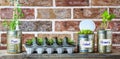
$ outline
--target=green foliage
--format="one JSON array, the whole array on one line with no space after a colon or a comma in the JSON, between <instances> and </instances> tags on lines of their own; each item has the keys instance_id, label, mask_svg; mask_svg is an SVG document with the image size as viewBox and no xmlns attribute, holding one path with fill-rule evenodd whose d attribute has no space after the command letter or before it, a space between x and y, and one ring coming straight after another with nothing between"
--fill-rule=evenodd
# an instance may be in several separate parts
<instances>
[{"instance_id":1,"label":"green foliage","mask_svg":"<svg viewBox=\"0 0 120 59\"><path fill-rule=\"evenodd\" d=\"M53 39L47 39L47 42L45 42L49 45L53 45L54 42Z\"/></svg>"},{"instance_id":2,"label":"green foliage","mask_svg":"<svg viewBox=\"0 0 120 59\"><path fill-rule=\"evenodd\" d=\"M62 45L63 41L62 39L57 39L57 43L58 45Z\"/></svg>"},{"instance_id":3,"label":"green foliage","mask_svg":"<svg viewBox=\"0 0 120 59\"><path fill-rule=\"evenodd\" d=\"M104 13L102 15L102 22L101 26L103 29L107 29L110 21L113 21L111 20L116 17L115 16L114 14L109 14L109 12L108 11L104 11Z\"/></svg>"},{"instance_id":4,"label":"green foliage","mask_svg":"<svg viewBox=\"0 0 120 59\"><path fill-rule=\"evenodd\" d=\"M9 23L5 20L3 23L4 26L8 28L8 29L12 31L16 29L16 26L20 24L18 19L19 19L25 15L23 14L21 8L19 6L21 5L17 4L17 9L15 6L13 13L13 18Z\"/></svg>"},{"instance_id":5,"label":"green foliage","mask_svg":"<svg viewBox=\"0 0 120 59\"><path fill-rule=\"evenodd\" d=\"M82 30L77 33L79 34L93 34L93 31L89 30Z\"/></svg>"},{"instance_id":6,"label":"green foliage","mask_svg":"<svg viewBox=\"0 0 120 59\"><path fill-rule=\"evenodd\" d=\"M74 45L74 40L68 38L67 41L68 44L70 45Z\"/></svg>"},{"instance_id":7,"label":"green foliage","mask_svg":"<svg viewBox=\"0 0 120 59\"><path fill-rule=\"evenodd\" d=\"M43 45L43 39L42 38L38 38L37 41L38 46L39 45Z\"/></svg>"},{"instance_id":8,"label":"green foliage","mask_svg":"<svg viewBox=\"0 0 120 59\"><path fill-rule=\"evenodd\" d=\"M31 46L33 43L33 39L27 39L26 44L26 45Z\"/></svg>"}]
</instances>

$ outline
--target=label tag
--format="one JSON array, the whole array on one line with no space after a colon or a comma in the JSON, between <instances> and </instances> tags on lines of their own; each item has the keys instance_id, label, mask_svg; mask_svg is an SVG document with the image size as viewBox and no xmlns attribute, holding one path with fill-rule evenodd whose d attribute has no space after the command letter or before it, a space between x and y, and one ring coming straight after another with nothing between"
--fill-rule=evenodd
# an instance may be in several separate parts
<instances>
[{"instance_id":1,"label":"label tag","mask_svg":"<svg viewBox=\"0 0 120 59\"><path fill-rule=\"evenodd\" d=\"M111 45L112 43L111 39L100 39L99 44L105 46Z\"/></svg>"},{"instance_id":2,"label":"label tag","mask_svg":"<svg viewBox=\"0 0 120 59\"><path fill-rule=\"evenodd\" d=\"M81 40L80 42L80 46L86 48L92 48L92 41L87 41Z\"/></svg>"},{"instance_id":3,"label":"label tag","mask_svg":"<svg viewBox=\"0 0 120 59\"><path fill-rule=\"evenodd\" d=\"M13 44L19 44L20 43L20 39L16 38L14 38L10 40L10 43Z\"/></svg>"}]
</instances>

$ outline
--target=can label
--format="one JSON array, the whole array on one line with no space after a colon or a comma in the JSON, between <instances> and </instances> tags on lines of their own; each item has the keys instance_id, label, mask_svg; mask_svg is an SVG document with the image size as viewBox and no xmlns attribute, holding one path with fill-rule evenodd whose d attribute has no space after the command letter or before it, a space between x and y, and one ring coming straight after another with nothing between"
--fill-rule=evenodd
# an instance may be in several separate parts
<instances>
[{"instance_id":1,"label":"can label","mask_svg":"<svg viewBox=\"0 0 120 59\"><path fill-rule=\"evenodd\" d=\"M111 41L111 39L100 39L99 44L100 42L100 45L104 46L108 46L112 44Z\"/></svg>"},{"instance_id":2,"label":"can label","mask_svg":"<svg viewBox=\"0 0 120 59\"><path fill-rule=\"evenodd\" d=\"M20 39L16 38L12 38L10 41L10 44L19 44L20 43Z\"/></svg>"},{"instance_id":3,"label":"can label","mask_svg":"<svg viewBox=\"0 0 120 59\"><path fill-rule=\"evenodd\" d=\"M92 48L92 41L88 41L80 40L80 46L84 48Z\"/></svg>"}]
</instances>

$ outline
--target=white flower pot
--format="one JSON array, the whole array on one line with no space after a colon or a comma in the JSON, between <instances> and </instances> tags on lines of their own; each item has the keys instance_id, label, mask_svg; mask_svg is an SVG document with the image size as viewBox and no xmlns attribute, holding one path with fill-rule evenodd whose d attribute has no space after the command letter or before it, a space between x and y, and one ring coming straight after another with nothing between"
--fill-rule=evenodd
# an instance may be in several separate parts
<instances>
[{"instance_id":1,"label":"white flower pot","mask_svg":"<svg viewBox=\"0 0 120 59\"><path fill-rule=\"evenodd\" d=\"M42 47L38 47L40 48L36 48L36 50L38 54L42 54L44 52L44 48Z\"/></svg>"},{"instance_id":2,"label":"white flower pot","mask_svg":"<svg viewBox=\"0 0 120 59\"><path fill-rule=\"evenodd\" d=\"M56 50L58 54L62 54L63 52L63 48L56 48Z\"/></svg>"},{"instance_id":3,"label":"white flower pot","mask_svg":"<svg viewBox=\"0 0 120 59\"><path fill-rule=\"evenodd\" d=\"M24 47L27 53L28 54L32 54L34 50L33 46L29 46L25 44Z\"/></svg>"},{"instance_id":4,"label":"white flower pot","mask_svg":"<svg viewBox=\"0 0 120 59\"><path fill-rule=\"evenodd\" d=\"M26 49L27 54L32 54L34 50L35 49L28 47L24 48Z\"/></svg>"},{"instance_id":5,"label":"white flower pot","mask_svg":"<svg viewBox=\"0 0 120 59\"><path fill-rule=\"evenodd\" d=\"M53 50L53 48L47 48L46 50L48 54L52 54Z\"/></svg>"},{"instance_id":6,"label":"white flower pot","mask_svg":"<svg viewBox=\"0 0 120 59\"><path fill-rule=\"evenodd\" d=\"M66 49L68 54L72 54L74 50L74 48L72 47L67 47Z\"/></svg>"}]
</instances>

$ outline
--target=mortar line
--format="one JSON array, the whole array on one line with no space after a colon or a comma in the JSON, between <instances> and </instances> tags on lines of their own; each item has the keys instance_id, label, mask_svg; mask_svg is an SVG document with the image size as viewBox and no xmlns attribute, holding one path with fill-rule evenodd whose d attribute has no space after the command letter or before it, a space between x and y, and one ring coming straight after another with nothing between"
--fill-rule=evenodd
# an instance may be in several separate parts
<instances>
[{"instance_id":1,"label":"mortar line","mask_svg":"<svg viewBox=\"0 0 120 59\"><path fill-rule=\"evenodd\" d=\"M57 1L53 0L53 7L56 7L56 2Z\"/></svg>"},{"instance_id":2,"label":"mortar line","mask_svg":"<svg viewBox=\"0 0 120 59\"><path fill-rule=\"evenodd\" d=\"M31 19L28 20L24 19L20 19L20 21L76 21L87 20L85 19L35 19L37 20ZM86 19L89 20L98 21L102 21L102 19ZM114 19L111 21L120 21L120 19ZM2 18L0 21L3 21ZM12 20L7 20L10 21Z\"/></svg>"},{"instance_id":3,"label":"mortar line","mask_svg":"<svg viewBox=\"0 0 120 59\"><path fill-rule=\"evenodd\" d=\"M52 21L52 31L54 34L55 30L55 21Z\"/></svg>"},{"instance_id":4,"label":"mortar line","mask_svg":"<svg viewBox=\"0 0 120 59\"><path fill-rule=\"evenodd\" d=\"M71 9L71 19L75 18L74 17L74 12L72 7Z\"/></svg>"},{"instance_id":5,"label":"mortar line","mask_svg":"<svg viewBox=\"0 0 120 59\"><path fill-rule=\"evenodd\" d=\"M89 0L89 5L92 9L92 0Z\"/></svg>"},{"instance_id":6,"label":"mortar line","mask_svg":"<svg viewBox=\"0 0 120 59\"><path fill-rule=\"evenodd\" d=\"M20 8L44 8L42 9L47 8L45 9L50 8L66 8L64 9L73 8L120 8L120 6L72 6L64 7L60 6L54 7L55 6L49 7L44 7L40 6L42 7L38 6L31 6L33 7L29 6L20 6ZM0 8L14 8L14 6L0 6Z\"/></svg>"},{"instance_id":7,"label":"mortar line","mask_svg":"<svg viewBox=\"0 0 120 59\"><path fill-rule=\"evenodd\" d=\"M34 8L35 12L34 11L35 19L36 21L37 17L37 8Z\"/></svg>"}]
</instances>

